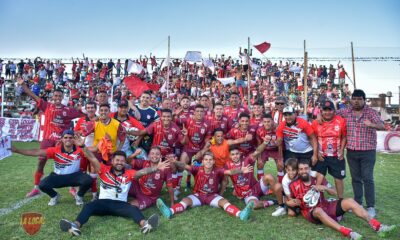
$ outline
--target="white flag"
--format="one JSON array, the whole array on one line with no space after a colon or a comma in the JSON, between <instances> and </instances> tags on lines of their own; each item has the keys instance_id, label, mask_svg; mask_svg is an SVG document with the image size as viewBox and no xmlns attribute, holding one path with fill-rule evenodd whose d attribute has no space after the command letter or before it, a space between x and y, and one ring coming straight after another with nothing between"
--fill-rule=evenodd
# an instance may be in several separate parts
<instances>
[{"instance_id":1,"label":"white flag","mask_svg":"<svg viewBox=\"0 0 400 240\"><path fill-rule=\"evenodd\" d=\"M186 55L185 56L184 60L192 64L194 63L201 62L202 62L202 55L200 51L187 51Z\"/></svg>"},{"instance_id":2,"label":"white flag","mask_svg":"<svg viewBox=\"0 0 400 240\"><path fill-rule=\"evenodd\" d=\"M205 58L207 59L203 59L203 65L208 68L212 70L213 73L215 71L215 67L213 61L211 59Z\"/></svg>"},{"instance_id":3,"label":"white flag","mask_svg":"<svg viewBox=\"0 0 400 240\"><path fill-rule=\"evenodd\" d=\"M224 86L235 82L235 78L234 77L231 77L227 78L217 78L217 80L221 82Z\"/></svg>"},{"instance_id":4,"label":"white flag","mask_svg":"<svg viewBox=\"0 0 400 240\"><path fill-rule=\"evenodd\" d=\"M128 69L127 67L128 73L131 73L140 74L144 69L141 65L137 63L130 60L128 62Z\"/></svg>"}]
</instances>

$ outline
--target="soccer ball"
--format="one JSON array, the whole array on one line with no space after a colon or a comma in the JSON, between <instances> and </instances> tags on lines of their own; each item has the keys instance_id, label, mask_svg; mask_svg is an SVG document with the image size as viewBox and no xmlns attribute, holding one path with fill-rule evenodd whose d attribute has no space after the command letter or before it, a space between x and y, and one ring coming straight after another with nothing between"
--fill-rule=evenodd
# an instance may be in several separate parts
<instances>
[{"instance_id":1,"label":"soccer ball","mask_svg":"<svg viewBox=\"0 0 400 240\"><path fill-rule=\"evenodd\" d=\"M129 140L131 141L135 141L138 137L139 136L128 135L130 134L127 135ZM138 131L139 129L135 127L130 127L132 128L128 128L128 131Z\"/></svg>"}]
</instances>

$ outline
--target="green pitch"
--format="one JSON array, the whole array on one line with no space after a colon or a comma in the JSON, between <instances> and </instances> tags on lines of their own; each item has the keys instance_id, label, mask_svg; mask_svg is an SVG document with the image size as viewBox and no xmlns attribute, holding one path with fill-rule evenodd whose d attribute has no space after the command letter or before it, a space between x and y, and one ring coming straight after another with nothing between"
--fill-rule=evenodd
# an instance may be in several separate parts
<instances>
[{"instance_id":1,"label":"green pitch","mask_svg":"<svg viewBox=\"0 0 400 240\"><path fill-rule=\"evenodd\" d=\"M314 225L307 222L301 216L296 218L280 217L272 217L271 214L275 208L271 207L267 209L253 211L250 222L242 222L238 219L230 216L221 209L215 209L205 206L189 210L168 220L161 218L160 226L156 231L146 235L141 234L137 225L130 220L116 217L93 217L83 226L81 239L186 239L277 239L344 239L341 234L321 225ZM62 196L59 204L53 207L46 206L50 198L44 195L16 209L11 209L18 202L24 199L26 193L32 189L33 176L37 162L36 158L16 154L0 162L0 239L70 239L70 235L59 230L59 220L64 217L73 221L82 208L75 205L75 201L69 193L67 188L58 190ZM400 154L378 154L375 170L375 176L377 199L377 212L379 220L387 224L400 224L400 177ZM38 212L43 214L45 219L43 225L38 233L32 237L26 234L20 224L21 214L26 212ZM353 229L363 235L367 239L379 239L367 223L347 213L342 224ZM231 195L233 189L229 187L224 196L240 208L244 208L244 203ZM345 197L352 197L352 193L349 173L348 170L345 187ZM37 148L39 143L16 143L19 148ZM266 164L266 171L276 176L275 164L271 161ZM159 213L157 207L153 207L144 211L144 215L148 217L153 213ZM45 172L46 176L51 172L53 165L52 160L48 160ZM388 239L400 239L400 231L396 230ZM168 205L169 200L165 190L162 197ZM90 201L91 194L86 194L85 201ZM181 197L190 193L182 191ZM333 184L333 178L327 179Z\"/></svg>"}]
</instances>

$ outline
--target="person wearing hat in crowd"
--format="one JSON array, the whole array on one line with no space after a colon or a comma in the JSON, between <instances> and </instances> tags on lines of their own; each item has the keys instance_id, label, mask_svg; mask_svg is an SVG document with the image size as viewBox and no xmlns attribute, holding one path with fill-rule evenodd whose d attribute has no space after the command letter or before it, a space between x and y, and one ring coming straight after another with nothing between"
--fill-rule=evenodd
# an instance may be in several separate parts
<instances>
[{"instance_id":1,"label":"person wearing hat in crowd","mask_svg":"<svg viewBox=\"0 0 400 240\"><path fill-rule=\"evenodd\" d=\"M320 124L318 120L313 120L312 127L313 129L318 141L318 158L319 160L315 166L315 170L321 174L317 176L317 186L322 183L323 176L326 176L327 172L334 177L337 195L339 199L343 199L344 187L343 179L346 177L345 170L344 151L347 140L347 131L345 119L335 114L335 105L330 101L326 101L321 105L322 110L321 113L322 121Z\"/></svg>"},{"instance_id":2,"label":"person wearing hat in crowd","mask_svg":"<svg viewBox=\"0 0 400 240\"><path fill-rule=\"evenodd\" d=\"M276 125L279 125L283 120L284 122L283 110L285 107L287 103L287 101L286 97L280 96L278 96L275 101L275 107L271 114L274 121Z\"/></svg>"},{"instance_id":3,"label":"person wearing hat in crowd","mask_svg":"<svg viewBox=\"0 0 400 240\"><path fill-rule=\"evenodd\" d=\"M316 137L312 128L310 124L305 120L297 116L297 115L293 107L288 106L283 109L283 113L285 120L280 123L276 131L278 149L285 162L289 158L305 159L309 162L311 159L313 167L317 163L318 157L318 146Z\"/></svg>"},{"instance_id":4,"label":"person wearing hat in crowd","mask_svg":"<svg viewBox=\"0 0 400 240\"><path fill-rule=\"evenodd\" d=\"M61 140L61 144L55 147L51 147L44 149L19 149L13 146L11 148L12 152L28 156L32 156L43 157L54 160L54 170L51 174L40 181L39 188L40 190L50 196L49 206L53 206L57 204L60 198L60 194L55 191L54 188L71 187L79 186L79 190L75 197L76 205L83 205L83 197L86 192L91 186L92 180L90 176L84 172L86 169L88 160L92 163L93 159L86 159L82 150L75 141L74 136L74 132L71 130L66 130L62 132Z\"/></svg>"}]
</instances>

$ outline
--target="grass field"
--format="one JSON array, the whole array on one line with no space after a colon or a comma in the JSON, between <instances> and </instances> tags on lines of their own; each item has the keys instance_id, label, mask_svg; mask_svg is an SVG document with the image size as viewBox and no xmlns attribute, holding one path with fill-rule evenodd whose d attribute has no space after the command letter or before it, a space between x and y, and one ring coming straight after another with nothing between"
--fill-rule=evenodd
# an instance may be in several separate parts
<instances>
[{"instance_id":1,"label":"grass field","mask_svg":"<svg viewBox=\"0 0 400 240\"><path fill-rule=\"evenodd\" d=\"M113 217L92 217L82 229L82 239L219 239L343 239L339 233L321 225L314 225L307 222L301 217L294 218L282 217L277 218L270 216L274 209L273 207L266 209L254 211L249 222L242 222L238 219L230 216L220 209L214 209L206 206L188 210L184 213L176 216L170 220L162 218L160 226L156 231L144 236L139 231L138 226L131 221L126 219ZM37 162L36 158L14 154L13 156L0 161L0 239L70 239L70 235L60 231L58 223L61 218L74 219L80 211L81 207L76 206L73 199L66 188L59 191L62 196L60 203L52 208L48 206L49 197L44 195L7 214L3 214L5 209L12 207L15 203L23 199L25 195L32 187L33 175ZM400 200L399 189L400 155L378 154L375 170L375 176L377 199L377 209L378 219L385 223L400 225ZM38 212L44 214L45 222L38 233L32 237L26 234L20 224L21 214L27 212ZM342 224L352 228L363 235L368 239L378 239L378 237L367 224L350 213L347 213ZM245 207L244 203L234 198L231 194L232 189L228 189L224 196L241 208ZM345 197L352 197L350 177L346 177ZM27 148L38 148L38 143L17 143L16 147ZM272 162L268 162L266 170L276 176L276 171ZM146 218L159 210L155 207L143 211ZM400 231L397 230L386 239L400 239ZM50 173L53 166L51 159L47 164L45 174ZM167 193L163 192L163 198L168 200ZM87 194L85 200L89 201L91 195ZM327 179L333 183L332 178Z\"/></svg>"}]
</instances>

